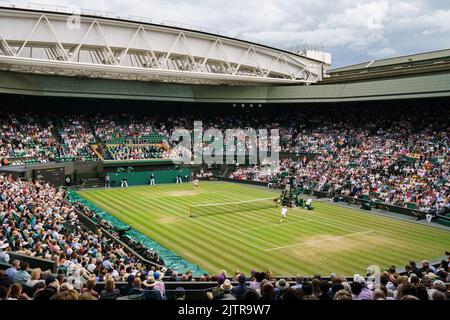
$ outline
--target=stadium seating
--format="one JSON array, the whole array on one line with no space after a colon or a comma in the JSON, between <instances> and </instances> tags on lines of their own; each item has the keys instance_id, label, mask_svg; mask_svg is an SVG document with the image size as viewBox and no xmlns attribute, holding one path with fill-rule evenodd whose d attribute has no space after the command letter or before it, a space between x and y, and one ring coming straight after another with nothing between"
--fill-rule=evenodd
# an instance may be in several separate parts
<instances>
[{"instance_id":1,"label":"stadium seating","mask_svg":"<svg viewBox=\"0 0 450 320\"><path fill-rule=\"evenodd\" d=\"M232 128L259 127L280 128L282 152L302 155L299 160L282 163L271 164L271 172L267 169L269 164L261 164L252 169L239 168L228 176L238 179L246 179L281 184L285 173L295 169L298 183L304 188L328 193L331 197L336 194L368 197L372 200L408 208L445 213L449 206L449 160L448 155L449 137L444 116L438 113L429 113L425 119L419 108L412 109L406 118L400 109L394 109L388 114L381 110L366 110L354 117L353 108L340 113L338 118L326 117L326 113L307 109L301 113L285 114L274 117L262 115L256 119L231 115L224 118L207 116L202 119L205 129L215 127L225 130L229 123ZM62 161L127 160L169 159L177 156L179 151L170 139L172 131L185 126L189 129L196 118L192 116L175 117L99 115L93 117L87 114L75 115L40 116L33 114L15 114L8 113L0 118L0 158L7 159L10 164L32 164L41 162ZM203 148L212 141L204 141ZM93 149L93 145L97 145L97 154Z\"/></svg>"}]
</instances>

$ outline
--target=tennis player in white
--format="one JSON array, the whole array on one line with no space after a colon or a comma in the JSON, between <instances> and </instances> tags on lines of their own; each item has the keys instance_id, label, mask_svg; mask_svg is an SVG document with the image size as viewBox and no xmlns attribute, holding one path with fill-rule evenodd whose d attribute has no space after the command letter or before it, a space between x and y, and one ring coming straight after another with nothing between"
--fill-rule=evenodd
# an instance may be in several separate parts
<instances>
[{"instance_id":1,"label":"tennis player in white","mask_svg":"<svg viewBox=\"0 0 450 320\"><path fill-rule=\"evenodd\" d=\"M199 185L199 180L197 179L196 178L193 182L193 183L196 191L198 189Z\"/></svg>"},{"instance_id":2,"label":"tennis player in white","mask_svg":"<svg viewBox=\"0 0 450 320\"><path fill-rule=\"evenodd\" d=\"M281 216L280 223L284 223L283 222L285 219L287 215L287 207L285 206L283 206L281 210Z\"/></svg>"}]
</instances>

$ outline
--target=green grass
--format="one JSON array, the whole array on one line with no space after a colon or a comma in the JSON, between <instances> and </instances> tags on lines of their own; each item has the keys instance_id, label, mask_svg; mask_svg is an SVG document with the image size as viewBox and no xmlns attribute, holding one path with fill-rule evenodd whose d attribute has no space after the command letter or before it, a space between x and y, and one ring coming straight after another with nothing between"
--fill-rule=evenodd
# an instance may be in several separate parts
<instances>
[{"instance_id":1,"label":"green grass","mask_svg":"<svg viewBox=\"0 0 450 320\"><path fill-rule=\"evenodd\" d=\"M326 203L314 203L315 210L290 209L285 224L279 224L280 208L270 208L259 210L218 214L188 219L189 205L213 203L223 203L273 197L274 193L269 190L245 185L219 182L202 182L198 191L193 189L193 184L148 186L106 190L100 189L83 190L78 192L85 198L137 230L191 262L214 274L223 268L231 272L238 270L248 273L251 269L266 270L270 269L277 275L311 275L318 273L326 275L332 272L345 275L364 272L369 265L377 265L384 269L392 264L402 268L410 259L419 260L441 257L445 251L450 249L450 232L405 221L384 217Z\"/></svg>"}]
</instances>

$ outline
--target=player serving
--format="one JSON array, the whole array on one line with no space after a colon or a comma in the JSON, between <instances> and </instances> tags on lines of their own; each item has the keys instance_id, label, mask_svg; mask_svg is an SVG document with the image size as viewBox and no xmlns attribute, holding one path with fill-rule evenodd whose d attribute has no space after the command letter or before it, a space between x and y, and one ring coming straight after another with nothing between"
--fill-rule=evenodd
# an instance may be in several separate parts
<instances>
[{"instance_id":1,"label":"player serving","mask_svg":"<svg viewBox=\"0 0 450 320\"><path fill-rule=\"evenodd\" d=\"M197 190L199 186L199 181L197 178L193 180L193 185L194 183L195 190Z\"/></svg>"},{"instance_id":2,"label":"player serving","mask_svg":"<svg viewBox=\"0 0 450 320\"><path fill-rule=\"evenodd\" d=\"M280 223L283 223L286 218L287 214L287 207L285 206L283 206L281 210L281 216Z\"/></svg>"}]
</instances>

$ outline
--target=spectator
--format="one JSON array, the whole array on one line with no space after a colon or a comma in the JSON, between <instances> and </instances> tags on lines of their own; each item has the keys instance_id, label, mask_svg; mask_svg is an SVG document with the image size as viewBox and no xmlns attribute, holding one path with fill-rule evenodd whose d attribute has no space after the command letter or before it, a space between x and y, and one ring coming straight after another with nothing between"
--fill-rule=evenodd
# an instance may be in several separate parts
<instances>
[{"instance_id":1,"label":"spectator","mask_svg":"<svg viewBox=\"0 0 450 320\"><path fill-rule=\"evenodd\" d=\"M233 288L232 291L233 296L238 300L242 300L247 291L251 289L245 285L247 280L245 275L241 273L238 278L237 280L238 280L239 285Z\"/></svg>"},{"instance_id":2,"label":"spectator","mask_svg":"<svg viewBox=\"0 0 450 320\"><path fill-rule=\"evenodd\" d=\"M233 288L233 287L230 280L228 279L227 278L221 286L222 292L222 293L214 298L216 299L214 300L237 300L236 297L233 296L231 292Z\"/></svg>"},{"instance_id":3,"label":"spectator","mask_svg":"<svg viewBox=\"0 0 450 320\"><path fill-rule=\"evenodd\" d=\"M95 291L96 281L96 280L95 276L90 276L87 281L86 283L86 287L82 289L81 293L87 293L91 295L93 297L97 299L100 297L97 291Z\"/></svg>"},{"instance_id":4,"label":"spectator","mask_svg":"<svg viewBox=\"0 0 450 320\"><path fill-rule=\"evenodd\" d=\"M300 289L302 288L302 284L304 280L304 279L301 275L297 275L296 278L296 284L293 286L291 287L294 289Z\"/></svg>"},{"instance_id":5,"label":"spectator","mask_svg":"<svg viewBox=\"0 0 450 320\"><path fill-rule=\"evenodd\" d=\"M260 300L274 300L276 299L275 295L274 286L269 282L265 282L261 287L261 295Z\"/></svg>"},{"instance_id":6,"label":"spectator","mask_svg":"<svg viewBox=\"0 0 450 320\"><path fill-rule=\"evenodd\" d=\"M8 287L4 286L5 285L0 285L0 301L3 301L8 300Z\"/></svg>"},{"instance_id":7,"label":"spectator","mask_svg":"<svg viewBox=\"0 0 450 320\"><path fill-rule=\"evenodd\" d=\"M36 268L32 270L30 278L26 283L26 286L32 288L38 283L44 283L44 280L41 279L41 270L40 268Z\"/></svg>"},{"instance_id":8,"label":"spectator","mask_svg":"<svg viewBox=\"0 0 450 320\"><path fill-rule=\"evenodd\" d=\"M11 287L8 300L30 300L28 296L24 293L22 293L22 285L19 283L14 283Z\"/></svg>"},{"instance_id":9,"label":"spectator","mask_svg":"<svg viewBox=\"0 0 450 320\"><path fill-rule=\"evenodd\" d=\"M52 275L49 275L45 280L45 287L36 291L34 295L33 300L39 300L46 301L50 300L51 297L59 292L59 283L56 278Z\"/></svg>"},{"instance_id":10,"label":"spectator","mask_svg":"<svg viewBox=\"0 0 450 320\"><path fill-rule=\"evenodd\" d=\"M113 278L111 277L110 277L106 280L105 289L101 291L100 296L100 300L115 300L120 297L120 292L115 286L115 282Z\"/></svg>"},{"instance_id":11,"label":"spectator","mask_svg":"<svg viewBox=\"0 0 450 320\"><path fill-rule=\"evenodd\" d=\"M147 300L162 300L161 294L160 291L156 290L155 289L155 279L153 276L149 276L146 281L145 280L143 284L144 286L144 299Z\"/></svg>"},{"instance_id":12,"label":"spectator","mask_svg":"<svg viewBox=\"0 0 450 320\"><path fill-rule=\"evenodd\" d=\"M29 265L27 262L23 262L20 266L20 270L14 275L13 280L14 283L19 283L25 285L31 278L30 274L28 272Z\"/></svg>"},{"instance_id":13,"label":"spectator","mask_svg":"<svg viewBox=\"0 0 450 320\"><path fill-rule=\"evenodd\" d=\"M185 300L186 296L185 298L185 289L182 287L177 287L175 291L175 300L180 301L181 301Z\"/></svg>"},{"instance_id":14,"label":"spectator","mask_svg":"<svg viewBox=\"0 0 450 320\"><path fill-rule=\"evenodd\" d=\"M135 277L134 275L129 275L127 278L127 285L121 287L120 290L121 296L125 296L129 294L130 290L132 289L134 285Z\"/></svg>"},{"instance_id":15,"label":"spectator","mask_svg":"<svg viewBox=\"0 0 450 320\"><path fill-rule=\"evenodd\" d=\"M20 261L18 260L13 260L11 267L8 268L5 273L12 282L15 275L16 275L20 267Z\"/></svg>"}]
</instances>

